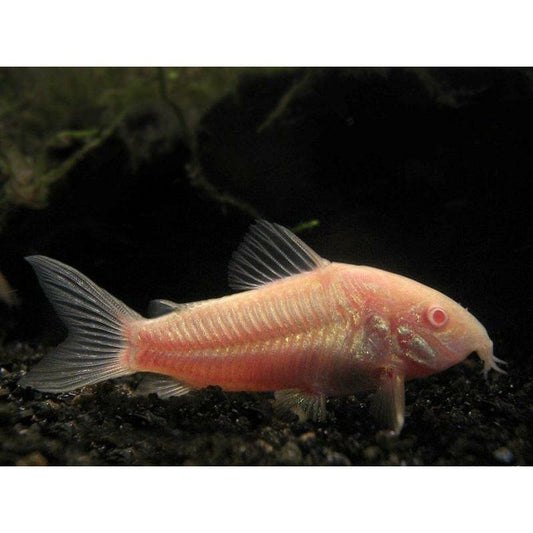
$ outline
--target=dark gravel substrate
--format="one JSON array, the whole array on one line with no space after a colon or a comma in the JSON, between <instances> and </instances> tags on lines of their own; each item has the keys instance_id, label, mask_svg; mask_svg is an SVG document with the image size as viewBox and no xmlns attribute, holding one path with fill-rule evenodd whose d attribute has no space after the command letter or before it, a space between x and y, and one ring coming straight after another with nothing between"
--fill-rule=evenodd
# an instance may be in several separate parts
<instances>
[{"instance_id":1,"label":"dark gravel substrate","mask_svg":"<svg viewBox=\"0 0 533 533\"><path fill-rule=\"evenodd\" d=\"M478 371L480 365L470 359L462 366L426 380L408 383L407 392L408 418L401 436L397 438L378 433L365 403L352 398L331 400L328 405L332 418L324 424L279 421L273 415L268 394L226 393L214 387L190 396L163 401L154 396L140 397L134 395L134 380L119 380L84 389L81 393L54 395L18 388L16 382L26 368L40 356L41 351L19 342L2 347L0 354L2 382L0 390L0 464L35 465L396 465L502 465L531 464L533 460L531 444L533 416L530 400L533 390L530 375L512 368L508 376L494 376L486 382Z\"/></svg>"}]
</instances>

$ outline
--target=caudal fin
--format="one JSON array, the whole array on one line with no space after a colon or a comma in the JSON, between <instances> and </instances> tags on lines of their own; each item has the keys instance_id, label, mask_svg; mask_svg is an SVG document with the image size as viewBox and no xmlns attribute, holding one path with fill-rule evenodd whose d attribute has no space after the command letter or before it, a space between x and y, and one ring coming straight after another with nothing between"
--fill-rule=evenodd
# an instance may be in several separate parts
<instances>
[{"instance_id":1,"label":"caudal fin","mask_svg":"<svg viewBox=\"0 0 533 533\"><path fill-rule=\"evenodd\" d=\"M31 256L25 258L32 266L45 293L69 331L67 339L43 359L26 375L18 382L22 386L30 386L42 391L53 392L63 392L133 373L123 362L127 347L127 342L124 334L126 324L142 317L102 289L76 270L56 260L43 256Z\"/></svg>"}]
</instances>

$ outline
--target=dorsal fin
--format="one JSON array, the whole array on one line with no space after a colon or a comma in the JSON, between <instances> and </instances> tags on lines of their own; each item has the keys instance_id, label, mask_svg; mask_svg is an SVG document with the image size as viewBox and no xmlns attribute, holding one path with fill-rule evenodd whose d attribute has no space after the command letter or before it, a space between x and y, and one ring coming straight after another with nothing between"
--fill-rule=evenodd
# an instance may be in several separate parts
<instances>
[{"instance_id":1,"label":"dorsal fin","mask_svg":"<svg viewBox=\"0 0 533 533\"><path fill-rule=\"evenodd\" d=\"M304 272L313 270L328 265L329 261L322 258L294 234L283 226L258 219L255 224L251 226L243 241L234 253L230 263L228 276L230 287L237 290L246 290L256 288L270 282Z\"/></svg>"}]
</instances>

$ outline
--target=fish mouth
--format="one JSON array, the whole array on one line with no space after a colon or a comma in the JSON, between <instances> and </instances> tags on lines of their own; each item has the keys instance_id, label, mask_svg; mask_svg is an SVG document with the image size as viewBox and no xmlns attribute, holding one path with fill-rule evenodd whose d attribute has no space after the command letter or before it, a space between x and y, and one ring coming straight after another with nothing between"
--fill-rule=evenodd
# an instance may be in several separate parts
<instances>
[{"instance_id":1,"label":"fish mouth","mask_svg":"<svg viewBox=\"0 0 533 533\"><path fill-rule=\"evenodd\" d=\"M500 364L506 364L508 363L494 356L493 349L493 342L489 340L475 350L478 355L484 364L483 373L486 379L488 373L491 369L503 374L508 373L497 365Z\"/></svg>"}]
</instances>

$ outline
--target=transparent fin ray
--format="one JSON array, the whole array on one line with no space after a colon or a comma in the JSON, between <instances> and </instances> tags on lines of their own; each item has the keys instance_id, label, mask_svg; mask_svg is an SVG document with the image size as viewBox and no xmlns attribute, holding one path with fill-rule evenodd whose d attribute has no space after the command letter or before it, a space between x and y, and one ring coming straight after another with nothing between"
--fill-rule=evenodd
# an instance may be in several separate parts
<instances>
[{"instance_id":1,"label":"transparent fin ray","mask_svg":"<svg viewBox=\"0 0 533 533\"><path fill-rule=\"evenodd\" d=\"M141 316L99 287L78 271L58 261L42 256L31 256L26 258L33 268L45 293L58 314L69 330L69 335L65 341L48 354L19 381L20 386L30 386L42 391L53 392L64 392L112 378L134 373L122 363L122 357L127 349L127 342L124 336L125 324L130 321L140 319Z\"/></svg>"},{"instance_id":2,"label":"transparent fin ray","mask_svg":"<svg viewBox=\"0 0 533 533\"><path fill-rule=\"evenodd\" d=\"M245 290L252 289L273 281L325 266L330 263L321 257L289 230L280 225L259 220L251 226L242 243L234 253L229 266L228 278L230 287L237 290Z\"/></svg>"},{"instance_id":3,"label":"transparent fin ray","mask_svg":"<svg viewBox=\"0 0 533 533\"><path fill-rule=\"evenodd\" d=\"M159 374L149 373L145 373L142 377L137 390L138 394L146 394L154 393L163 399L169 398L175 396L181 396L191 392L193 388L171 377Z\"/></svg>"},{"instance_id":4,"label":"transparent fin ray","mask_svg":"<svg viewBox=\"0 0 533 533\"><path fill-rule=\"evenodd\" d=\"M195 308L213 301L214 299L203 300L194 302L182 303L178 303L163 299L157 299L149 301L148 311L147 315L151 318L156 318L174 312L180 312L188 309Z\"/></svg>"},{"instance_id":5,"label":"transparent fin ray","mask_svg":"<svg viewBox=\"0 0 533 533\"><path fill-rule=\"evenodd\" d=\"M285 417L291 413L296 414L301 422L309 419L319 422L323 422L327 419L326 399L325 395L301 391L297 389L288 389L275 392L274 409L278 416Z\"/></svg>"},{"instance_id":6,"label":"transparent fin ray","mask_svg":"<svg viewBox=\"0 0 533 533\"><path fill-rule=\"evenodd\" d=\"M383 428L392 430L395 434L399 434L404 424L405 410L405 397L404 376L396 369L392 369L386 368L383 372L376 392L372 400L371 409L372 414Z\"/></svg>"},{"instance_id":7,"label":"transparent fin ray","mask_svg":"<svg viewBox=\"0 0 533 533\"><path fill-rule=\"evenodd\" d=\"M149 304L147 314L149 318L154 318L168 314L182 309L182 305L168 300L158 299L150 300Z\"/></svg>"}]
</instances>

